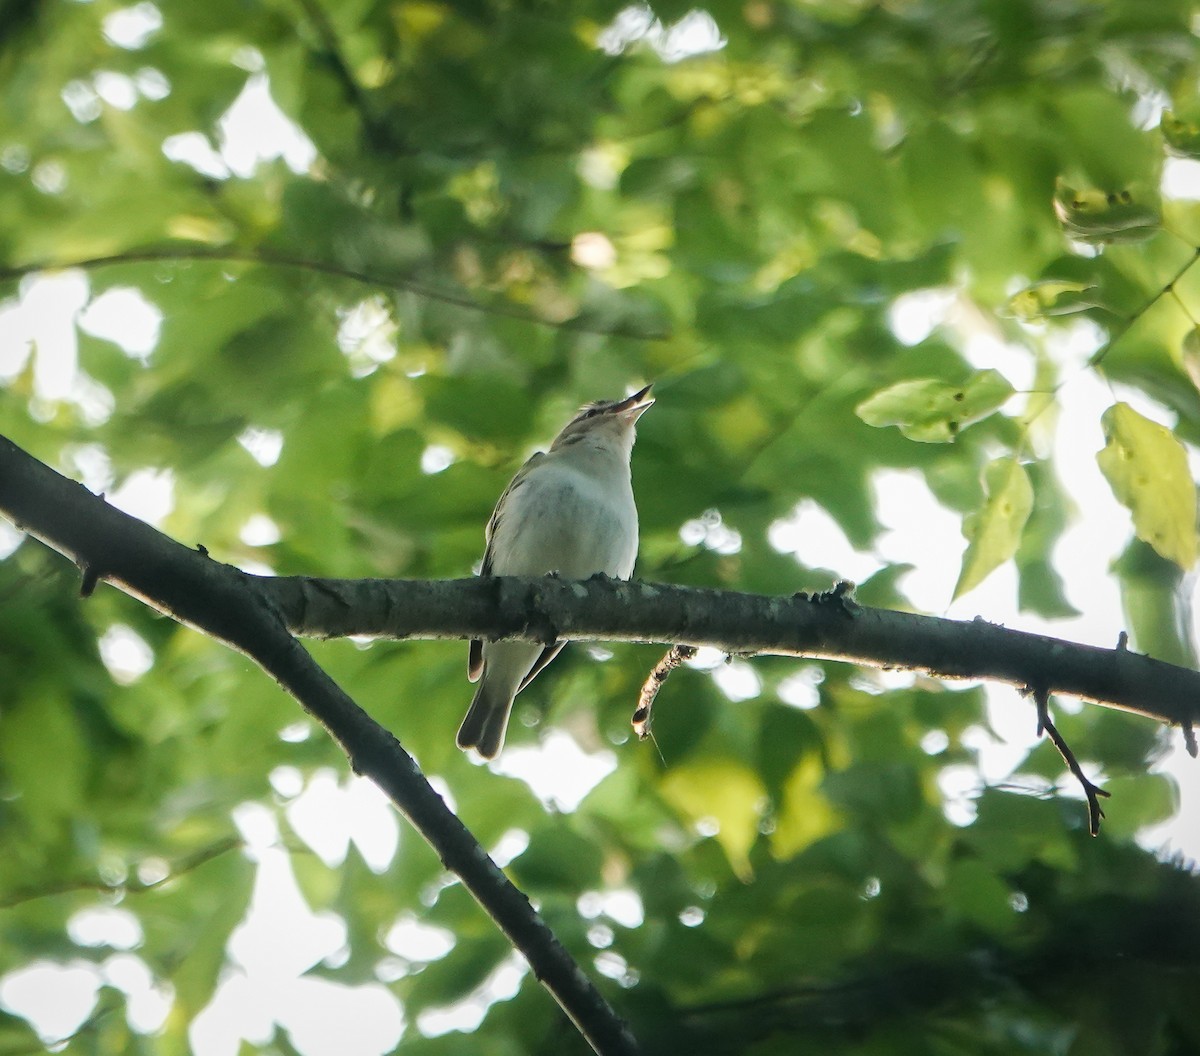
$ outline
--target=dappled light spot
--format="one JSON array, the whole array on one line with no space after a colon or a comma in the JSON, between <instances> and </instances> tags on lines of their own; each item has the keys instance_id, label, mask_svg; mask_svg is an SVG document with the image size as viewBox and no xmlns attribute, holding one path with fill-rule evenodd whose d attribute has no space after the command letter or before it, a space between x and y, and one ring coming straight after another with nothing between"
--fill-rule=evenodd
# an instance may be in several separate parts
<instances>
[{"instance_id":1,"label":"dappled light spot","mask_svg":"<svg viewBox=\"0 0 1200 1056\"><path fill-rule=\"evenodd\" d=\"M154 35L162 28L163 18L160 9L148 0L143 1L132 6L121 8L111 12L104 17L101 31L108 42L118 47L128 50L137 50L146 46Z\"/></svg>"},{"instance_id":2,"label":"dappled light spot","mask_svg":"<svg viewBox=\"0 0 1200 1056\"><path fill-rule=\"evenodd\" d=\"M820 686L825 680L824 670L817 665L805 665L782 680L778 685L776 691L778 698L785 704L803 710L810 710L820 705Z\"/></svg>"},{"instance_id":3,"label":"dappled light spot","mask_svg":"<svg viewBox=\"0 0 1200 1056\"><path fill-rule=\"evenodd\" d=\"M528 848L530 840L529 833L522 829L509 829L503 834L498 842L489 851L489 855L500 868L504 868L517 858Z\"/></svg>"},{"instance_id":4,"label":"dappled light spot","mask_svg":"<svg viewBox=\"0 0 1200 1056\"><path fill-rule=\"evenodd\" d=\"M146 363L158 343L163 317L161 310L146 298L142 291L131 287L111 287L91 300L79 315L79 327L87 333L117 345L130 357Z\"/></svg>"},{"instance_id":5,"label":"dappled light spot","mask_svg":"<svg viewBox=\"0 0 1200 1056\"><path fill-rule=\"evenodd\" d=\"M680 539L688 546L702 545L707 549L723 555L731 555L740 552L742 545L742 537L738 531L726 525L719 510L710 508L698 518L687 520L681 527L679 533Z\"/></svg>"},{"instance_id":6,"label":"dappled light spot","mask_svg":"<svg viewBox=\"0 0 1200 1056\"><path fill-rule=\"evenodd\" d=\"M256 513L249 518L239 531L239 539L248 546L259 547L271 546L280 541L282 535L279 527L273 519L262 513Z\"/></svg>"},{"instance_id":7,"label":"dappled light spot","mask_svg":"<svg viewBox=\"0 0 1200 1056\"><path fill-rule=\"evenodd\" d=\"M174 988L168 983L156 980L149 966L139 957L126 953L108 957L101 968L107 983L124 994L126 1002L126 1019L131 1029L137 1034L152 1034L161 1030L174 1003Z\"/></svg>"},{"instance_id":8,"label":"dappled light spot","mask_svg":"<svg viewBox=\"0 0 1200 1056\"><path fill-rule=\"evenodd\" d=\"M64 466L90 491L97 494L105 493L111 488L114 478L111 459L105 448L99 444L81 444L68 447L64 452Z\"/></svg>"},{"instance_id":9,"label":"dappled light spot","mask_svg":"<svg viewBox=\"0 0 1200 1056\"><path fill-rule=\"evenodd\" d=\"M145 468L131 472L107 498L110 504L128 514L154 526L158 527L174 508L174 474L171 470Z\"/></svg>"},{"instance_id":10,"label":"dappled light spot","mask_svg":"<svg viewBox=\"0 0 1200 1056\"><path fill-rule=\"evenodd\" d=\"M635 985L638 981L638 973L630 968L625 958L610 950L597 955L592 961L597 971L619 983L622 987L629 988Z\"/></svg>"},{"instance_id":11,"label":"dappled light spot","mask_svg":"<svg viewBox=\"0 0 1200 1056\"><path fill-rule=\"evenodd\" d=\"M586 930L586 936L590 945L597 949L608 949L616 938L612 928L605 924L593 924Z\"/></svg>"},{"instance_id":12,"label":"dappled light spot","mask_svg":"<svg viewBox=\"0 0 1200 1056\"><path fill-rule=\"evenodd\" d=\"M738 702L756 698L762 691L762 682L756 671L749 663L739 660L731 660L730 662L714 669L712 673L713 680L729 700Z\"/></svg>"},{"instance_id":13,"label":"dappled light spot","mask_svg":"<svg viewBox=\"0 0 1200 1056\"><path fill-rule=\"evenodd\" d=\"M576 900L576 907L581 916L592 921L602 915L626 928L635 928L640 926L644 919L644 909L642 901L637 892L630 888L617 888L601 891L594 890L585 892Z\"/></svg>"},{"instance_id":14,"label":"dappled light spot","mask_svg":"<svg viewBox=\"0 0 1200 1056\"><path fill-rule=\"evenodd\" d=\"M715 20L708 12L695 8L673 23L664 24L647 4L635 4L622 9L608 26L599 33L596 42L598 47L610 55L620 54L636 43L646 43L664 62L673 63L689 57L722 49L726 43Z\"/></svg>"},{"instance_id":15,"label":"dappled light spot","mask_svg":"<svg viewBox=\"0 0 1200 1056\"><path fill-rule=\"evenodd\" d=\"M384 935L383 942L387 948L407 961L424 963L438 960L445 956L455 947L455 935L448 929L422 923L412 913L405 913L396 919Z\"/></svg>"},{"instance_id":16,"label":"dappled light spot","mask_svg":"<svg viewBox=\"0 0 1200 1056\"><path fill-rule=\"evenodd\" d=\"M98 644L102 660L115 682L121 685L129 685L135 682L150 670L154 663L154 653L148 643L128 625L117 623L110 626L99 639Z\"/></svg>"},{"instance_id":17,"label":"dappled light spot","mask_svg":"<svg viewBox=\"0 0 1200 1056\"><path fill-rule=\"evenodd\" d=\"M166 98L170 94L171 88L169 80L161 71L153 67L143 67L134 74L134 81L140 95L150 101L159 101Z\"/></svg>"},{"instance_id":18,"label":"dappled light spot","mask_svg":"<svg viewBox=\"0 0 1200 1056\"><path fill-rule=\"evenodd\" d=\"M946 318L957 296L957 290L939 287L915 290L902 294L893 301L888 310L888 325L896 339L905 345L914 346L927 339Z\"/></svg>"},{"instance_id":19,"label":"dappled light spot","mask_svg":"<svg viewBox=\"0 0 1200 1056\"><path fill-rule=\"evenodd\" d=\"M120 111L130 111L138 100L138 92L134 81L126 75L112 71L100 70L93 75L93 83L96 93L105 103Z\"/></svg>"},{"instance_id":20,"label":"dappled light spot","mask_svg":"<svg viewBox=\"0 0 1200 1056\"><path fill-rule=\"evenodd\" d=\"M45 960L37 960L0 977L0 1007L29 1021L44 1043L52 1044L73 1034L92 1012L102 982L96 967L81 961L60 964Z\"/></svg>"},{"instance_id":21,"label":"dappled light spot","mask_svg":"<svg viewBox=\"0 0 1200 1056\"><path fill-rule=\"evenodd\" d=\"M433 475L442 472L454 463L455 457L451 449L443 445L434 444L426 447L421 456L420 461L421 470L428 475Z\"/></svg>"},{"instance_id":22,"label":"dappled light spot","mask_svg":"<svg viewBox=\"0 0 1200 1056\"><path fill-rule=\"evenodd\" d=\"M877 556L863 553L854 548L838 523L822 506L810 499L803 499L788 516L774 520L768 528L767 540L777 552L792 554L807 567L829 569L839 577L861 582L880 570L882 564Z\"/></svg>"},{"instance_id":23,"label":"dappled light spot","mask_svg":"<svg viewBox=\"0 0 1200 1056\"><path fill-rule=\"evenodd\" d=\"M480 1024L492 1004L510 999L516 995L524 978L528 973L528 967L515 951L498 965L474 991L462 1000L446 1006L424 1010L417 1016L417 1028L424 1037L435 1037L454 1031L473 1032Z\"/></svg>"},{"instance_id":24,"label":"dappled light spot","mask_svg":"<svg viewBox=\"0 0 1200 1056\"><path fill-rule=\"evenodd\" d=\"M133 913L120 907L99 905L86 907L72 914L67 923L67 935L78 945L92 947L109 947L116 950L131 950L143 942L143 931L139 920Z\"/></svg>"},{"instance_id":25,"label":"dappled light spot","mask_svg":"<svg viewBox=\"0 0 1200 1056\"><path fill-rule=\"evenodd\" d=\"M587 753L567 734L557 730L550 730L537 747L520 746L508 748L490 765L494 772L521 779L545 803L565 812L573 812L585 796L617 767L616 757L609 751Z\"/></svg>"},{"instance_id":26,"label":"dappled light spot","mask_svg":"<svg viewBox=\"0 0 1200 1056\"><path fill-rule=\"evenodd\" d=\"M929 756L939 755L949 747L950 741L949 735L942 729L933 729L926 732L920 740L920 748Z\"/></svg>"},{"instance_id":27,"label":"dappled light spot","mask_svg":"<svg viewBox=\"0 0 1200 1056\"><path fill-rule=\"evenodd\" d=\"M93 85L86 81L77 79L69 82L63 87L60 96L76 121L82 124L86 124L98 119L102 112L99 96Z\"/></svg>"},{"instance_id":28,"label":"dappled light spot","mask_svg":"<svg viewBox=\"0 0 1200 1056\"><path fill-rule=\"evenodd\" d=\"M238 442L260 465L267 467L275 465L281 455L284 441L282 433L277 430L253 426L249 426L237 438Z\"/></svg>"},{"instance_id":29,"label":"dappled light spot","mask_svg":"<svg viewBox=\"0 0 1200 1056\"><path fill-rule=\"evenodd\" d=\"M271 771L268 777L270 783L276 794L285 799L291 799L303 792L304 782L303 773L295 766L278 766Z\"/></svg>"},{"instance_id":30,"label":"dappled light spot","mask_svg":"<svg viewBox=\"0 0 1200 1056\"><path fill-rule=\"evenodd\" d=\"M353 377L364 377L374 372L379 365L395 358L398 327L390 309L381 297L375 296L363 300L351 307L338 310L339 324L337 334L338 347L349 360Z\"/></svg>"},{"instance_id":31,"label":"dappled light spot","mask_svg":"<svg viewBox=\"0 0 1200 1056\"><path fill-rule=\"evenodd\" d=\"M955 764L945 767L938 773L937 783L943 799L942 809L945 817L952 824L959 827L966 827L973 823L977 814L976 799L981 791L980 775L974 767L963 764Z\"/></svg>"},{"instance_id":32,"label":"dappled light spot","mask_svg":"<svg viewBox=\"0 0 1200 1056\"><path fill-rule=\"evenodd\" d=\"M61 195L68 187L67 169L59 162L52 160L45 160L36 164L31 173L31 180L35 188L42 193L49 196Z\"/></svg>"},{"instance_id":33,"label":"dappled light spot","mask_svg":"<svg viewBox=\"0 0 1200 1056\"><path fill-rule=\"evenodd\" d=\"M312 724L305 719L286 726L279 731L279 739L287 743L300 743L306 741L313 734Z\"/></svg>"},{"instance_id":34,"label":"dappled light spot","mask_svg":"<svg viewBox=\"0 0 1200 1056\"><path fill-rule=\"evenodd\" d=\"M617 261L617 251L610 239L602 232L579 232L572 241L571 253L572 261L581 267L594 270L601 270L611 267Z\"/></svg>"},{"instance_id":35,"label":"dappled light spot","mask_svg":"<svg viewBox=\"0 0 1200 1056\"><path fill-rule=\"evenodd\" d=\"M335 867L343 863L352 841L374 873L382 872L393 858L399 841L399 833L394 812L375 784L353 775L340 784L334 770L322 768L310 777L304 789L286 808L286 817L293 830L328 866Z\"/></svg>"}]
</instances>

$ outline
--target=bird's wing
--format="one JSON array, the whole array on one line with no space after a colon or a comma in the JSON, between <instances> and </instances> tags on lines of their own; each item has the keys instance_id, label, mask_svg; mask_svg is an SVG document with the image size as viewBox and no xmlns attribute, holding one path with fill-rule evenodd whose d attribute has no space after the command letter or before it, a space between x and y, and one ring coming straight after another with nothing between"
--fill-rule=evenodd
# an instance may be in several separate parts
<instances>
[{"instance_id":1,"label":"bird's wing","mask_svg":"<svg viewBox=\"0 0 1200 1056\"><path fill-rule=\"evenodd\" d=\"M518 693L524 690L537 674L554 659L565 645L565 640L544 648L533 666L520 683L517 690Z\"/></svg>"},{"instance_id":2,"label":"bird's wing","mask_svg":"<svg viewBox=\"0 0 1200 1056\"><path fill-rule=\"evenodd\" d=\"M493 575L493 540L504 511L506 501L517 488L524 484L531 469L546 456L538 451L530 457L516 474L498 500L485 529L485 547L480 574L486 576ZM469 645L468 666L468 680L475 683L482 675L484 661L482 640L471 640ZM538 661L530 675L526 676L524 686L559 650L551 646L555 650L549 657Z\"/></svg>"},{"instance_id":3,"label":"bird's wing","mask_svg":"<svg viewBox=\"0 0 1200 1056\"><path fill-rule=\"evenodd\" d=\"M485 530L485 550L480 574L485 576L493 574L493 539L503 517L507 501L514 492L525 483L532 468L546 457L544 453L538 452L530 457L516 474L498 500Z\"/></svg>"}]
</instances>

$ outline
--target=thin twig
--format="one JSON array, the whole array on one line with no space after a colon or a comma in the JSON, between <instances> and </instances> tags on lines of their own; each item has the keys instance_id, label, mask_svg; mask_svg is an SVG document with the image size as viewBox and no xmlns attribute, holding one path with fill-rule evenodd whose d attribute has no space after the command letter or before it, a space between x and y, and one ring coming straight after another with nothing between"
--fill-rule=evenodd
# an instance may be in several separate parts
<instances>
[{"instance_id":1,"label":"thin twig","mask_svg":"<svg viewBox=\"0 0 1200 1056\"><path fill-rule=\"evenodd\" d=\"M152 247L63 262L39 262L22 265L0 266L0 283L43 272L76 269L88 271L111 266L145 263L201 260L219 263L244 263L282 267L346 279L366 285L403 290L423 298L461 308L561 330L648 341L667 341L671 335L665 331L641 331L623 327L605 327L594 324L582 317L552 321L502 301L481 301L467 293L433 287L410 276L376 273L327 261L314 260L263 248L247 250L230 247L183 245L170 247Z\"/></svg>"},{"instance_id":2,"label":"thin twig","mask_svg":"<svg viewBox=\"0 0 1200 1056\"><path fill-rule=\"evenodd\" d=\"M198 868L210 861L242 846L244 841L236 837L227 837L185 855L168 864L165 874L148 882L135 877L127 878L117 881L107 881L98 877L86 877L62 881L41 887L29 886L0 896L0 909L5 909L37 899L82 891L93 891L110 894L134 895L147 892Z\"/></svg>"},{"instance_id":3,"label":"thin twig","mask_svg":"<svg viewBox=\"0 0 1200 1056\"><path fill-rule=\"evenodd\" d=\"M1123 321L1123 323L1089 359L1087 365L1090 369L1099 366L1112 349L1129 330L1137 322L1163 297L1173 292L1176 284L1200 258L1200 246L1194 246L1192 254L1169 280Z\"/></svg>"},{"instance_id":4,"label":"thin twig","mask_svg":"<svg viewBox=\"0 0 1200 1056\"><path fill-rule=\"evenodd\" d=\"M694 646L676 644L672 646L652 670L642 686L636 708L632 718L632 725L639 739L644 740L651 735L651 709L660 689L672 672L683 663L696 655L697 650Z\"/></svg>"},{"instance_id":5,"label":"thin twig","mask_svg":"<svg viewBox=\"0 0 1200 1056\"><path fill-rule=\"evenodd\" d=\"M1101 819L1105 816L1097 797L1109 797L1110 793L1096 785L1085 775L1073 752L1052 721L1049 710L1049 693L1045 688L1033 687L1032 691L1037 709L1037 732L1039 736L1044 732L1056 747L1071 773L1075 776L1083 789L1088 804L1089 822L1089 831L1092 836L1098 835Z\"/></svg>"}]
</instances>

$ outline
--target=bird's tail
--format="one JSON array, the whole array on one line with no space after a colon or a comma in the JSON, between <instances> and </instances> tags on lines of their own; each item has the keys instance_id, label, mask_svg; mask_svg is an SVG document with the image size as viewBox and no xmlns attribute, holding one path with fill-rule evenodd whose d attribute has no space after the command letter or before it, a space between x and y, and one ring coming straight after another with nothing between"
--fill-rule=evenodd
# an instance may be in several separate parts
<instances>
[{"instance_id":1,"label":"bird's tail","mask_svg":"<svg viewBox=\"0 0 1200 1056\"><path fill-rule=\"evenodd\" d=\"M513 693L504 686L489 682L486 673L477 688L473 700L457 734L457 746L463 750L474 748L485 759L495 758L503 746L506 730L513 704Z\"/></svg>"}]
</instances>

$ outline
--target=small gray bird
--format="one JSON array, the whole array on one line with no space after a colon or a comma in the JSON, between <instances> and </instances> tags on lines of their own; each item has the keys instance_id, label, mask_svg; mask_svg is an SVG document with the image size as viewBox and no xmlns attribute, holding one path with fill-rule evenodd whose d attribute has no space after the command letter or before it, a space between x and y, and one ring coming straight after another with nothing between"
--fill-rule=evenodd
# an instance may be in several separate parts
<instances>
[{"instance_id":1,"label":"small gray bird","mask_svg":"<svg viewBox=\"0 0 1200 1056\"><path fill-rule=\"evenodd\" d=\"M547 453L535 453L521 468L500 497L486 529L481 575L535 576L554 573L568 579L585 579L599 573L625 580L632 574L638 548L638 518L631 484L630 461L637 419L654 403L648 386L621 400L589 403L560 431ZM514 697L559 653L565 641L547 647L524 641L485 642L472 640L469 648L468 679L480 683L456 739L460 749L475 748L483 758L494 758L502 747Z\"/></svg>"}]
</instances>

